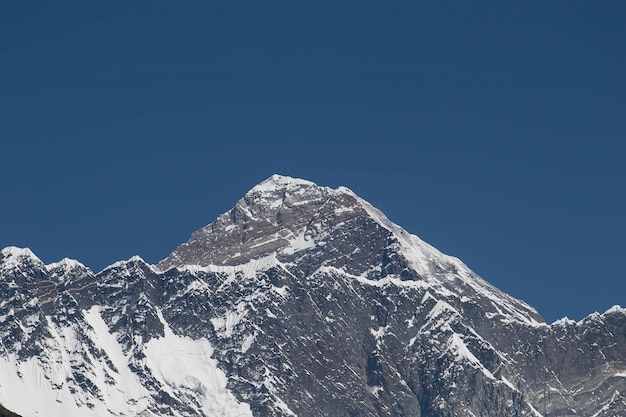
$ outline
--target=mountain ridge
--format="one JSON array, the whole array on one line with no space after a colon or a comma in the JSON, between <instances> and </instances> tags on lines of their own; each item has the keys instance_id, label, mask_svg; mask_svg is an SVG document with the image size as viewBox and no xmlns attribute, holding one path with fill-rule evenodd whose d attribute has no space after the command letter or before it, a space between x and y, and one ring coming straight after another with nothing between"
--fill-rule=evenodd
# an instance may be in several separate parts
<instances>
[{"instance_id":1,"label":"mountain ridge","mask_svg":"<svg viewBox=\"0 0 626 417\"><path fill-rule=\"evenodd\" d=\"M269 258L248 261L244 264L234 265L209 265L203 266L195 264L188 264L177 267L172 266L165 270L159 269L157 265L146 261L138 255L134 255L126 260L117 261L103 268L98 274L108 270L136 262L140 262L152 269L156 272L165 273L171 269L175 269L185 272L213 272L242 271L247 269L256 270L255 265L261 265L274 266ZM87 271L92 272L91 269L75 259L67 258L46 264L28 247L8 246L0 250L1 251L13 252L16 250L32 254L32 258L40 263L50 272L59 269L65 270L76 267L83 268ZM603 311L594 311L588 314L579 320L574 320L564 316L550 323L544 323L550 326L557 325L567 325L580 324L596 316L603 316L614 312L626 314L626 307L616 304Z\"/></svg>"},{"instance_id":2,"label":"mountain ridge","mask_svg":"<svg viewBox=\"0 0 626 417\"><path fill-rule=\"evenodd\" d=\"M0 403L27 417L48 409L52 416L189 416L432 416L626 416L626 366L626 310L616 306L601 314L592 314L578 322L562 319L548 325L533 308L490 285L456 258L444 254L388 220L382 213L347 188L320 187L309 181L275 175L250 190L232 209L196 232L163 261L154 266L137 257L114 263L96 274L78 262L67 260L45 265L28 249L8 248L0 254L0 376ZM40 394L34 402L21 395L36 388Z\"/></svg>"}]
</instances>

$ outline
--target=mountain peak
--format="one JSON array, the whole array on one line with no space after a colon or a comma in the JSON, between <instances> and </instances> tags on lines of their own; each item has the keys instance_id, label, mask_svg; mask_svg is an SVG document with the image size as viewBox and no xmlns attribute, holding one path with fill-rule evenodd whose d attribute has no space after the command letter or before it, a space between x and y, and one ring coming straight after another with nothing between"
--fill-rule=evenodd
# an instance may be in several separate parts
<instances>
[{"instance_id":1,"label":"mountain peak","mask_svg":"<svg viewBox=\"0 0 626 417\"><path fill-rule=\"evenodd\" d=\"M19 258L33 258L39 260L34 253L28 248L23 248L12 246L8 246L1 250L0 253L4 258L8 258L12 257Z\"/></svg>"},{"instance_id":2,"label":"mountain peak","mask_svg":"<svg viewBox=\"0 0 626 417\"><path fill-rule=\"evenodd\" d=\"M80 262L76 260L65 257L59 261L45 265L48 270L60 269L65 271L69 271L76 268L83 269L89 269Z\"/></svg>"},{"instance_id":3,"label":"mountain peak","mask_svg":"<svg viewBox=\"0 0 626 417\"><path fill-rule=\"evenodd\" d=\"M275 174L248 191L235 205L232 209L218 217L215 221L193 233L188 241L184 243L157 265L162 271L173 266L180 267L191 265L205 266L214 265L235 265L244 264L251 260L271 255L289 255L327 243L324 239L337 227L361 219L358 223L366 222L382 229L410 253L414 269L421 274L427 274L433 260L442 260L446 262L448 257L392 222L380 211L343 185L335 189L318 185L311 181ZM347 227L343 233L352 235L356 232ZM367 238L351 236L359 241Z\"/></svg>"},{"instance_id":4,"label":"mountain peak","mask_svg":"<svg viewBox=\"0 0 626 417\"><path fill-rule=\"evenodd\" d=\"M4 270L19 267L20 265L33 264L43 268L44 266L43 262L28 248L21 248L13 246L9 246L0 251L0 268Z\"/></svg>"},{"instance_id":5,"label":"mountain peak","mask_svg":"<svg viewBox=\"0 0 626 417\"><path fill-rule=\"evenodd\" d=\"M367 214L358 197L344 186L337 189L320 186L310 181L274 174L266 180L255 186L238 201L232 209L218 217L214 222L193 233L188 241L180 246L157 266L163 270L173 266L180 267L187 265L236 265L276 253L283 250L291 254L314 246L314 237L320 225L317 223L330 221L336 223L352 217Z\"/></svg>"},{"instance_id":6,"label":"mountain peak","mask_svg":"<svg viewBox=\"0 0 626 417\"><path fill-rule=\"evenodd\" d=\"M156 266L162 270L172 267L222 265L235 265L244 264L251 260L275 254L289 255L327 243L322 237L338 226L359 218L385 230L404 248L410 253L414 269L421 274L428 273L430 261L443 259L445 263L448 257L392 222L380 211L343 185L335 189L306 180L275 174L248 191L235 205L232 209L218 217L215 221L193 233L188 241L182 244ZM353 234L348 227L344 234Z\"/></svg>"},{"instance_id":7,"label":"mountain peak","mask_svg":"<svg viewBox=\"0 0 626 417\"><path fill-rule=\"evenodd\" d=\"M277 174L274 174L254 187L247 193L264 192L272 192L282 190L293 189L299 187L318 187L317 184L310 181L291 177Z\"/></svg>"}]
</instances>

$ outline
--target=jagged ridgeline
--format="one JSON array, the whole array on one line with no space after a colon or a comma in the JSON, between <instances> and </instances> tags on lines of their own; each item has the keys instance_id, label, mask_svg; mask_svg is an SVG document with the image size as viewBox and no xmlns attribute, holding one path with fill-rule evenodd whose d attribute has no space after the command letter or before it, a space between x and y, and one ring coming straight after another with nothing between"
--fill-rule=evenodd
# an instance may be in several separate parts
<instances>
[{"instance_id":1,"label":"jagged ridgeline","mask_svg":"<svg viewBox=\"0 0 626 417\"><path fill-rule=\"evenodd\" d=\"M348 416L484 416L626 416L626 311L617 307L577 322L564 319L548 325L533 308L493 287L456 258L445 255L398 226L347 188L330 189L307 181L275 175L250 190L232 209L195 233L156 266L135 257L112 265L96 274L78 262L66 259L46 266L29 249L5 248L0 255L0 403L24 417L39 416Z\"/></svg>"}]
</instances>

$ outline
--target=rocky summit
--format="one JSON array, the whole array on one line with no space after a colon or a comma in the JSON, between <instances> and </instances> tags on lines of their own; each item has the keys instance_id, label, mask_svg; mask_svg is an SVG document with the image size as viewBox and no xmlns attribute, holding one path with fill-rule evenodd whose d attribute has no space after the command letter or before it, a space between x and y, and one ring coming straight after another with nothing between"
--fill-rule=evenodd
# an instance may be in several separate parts
<instances>
[{"instance_id":1,"label":"rocky summit","mask_svg":"<svg viewBox=\"0 0 626 417\"><path fill-rule=\"evenodd\" d=\"M97 274L69 258L46 266L29 249L4 248L0 255L0 405L22 416L302 416L492 417L512 416L626 416L626 310L617 306L602 314L594 313L578 323L564 319L548 325L533 308L493 287L456 258L446 255L389 221L381 212L346 188L331 189L303 180L276 175L251 189L229 211L195 233L156 266L137 257L113 264Z\"/></svg>"}]
</instances>

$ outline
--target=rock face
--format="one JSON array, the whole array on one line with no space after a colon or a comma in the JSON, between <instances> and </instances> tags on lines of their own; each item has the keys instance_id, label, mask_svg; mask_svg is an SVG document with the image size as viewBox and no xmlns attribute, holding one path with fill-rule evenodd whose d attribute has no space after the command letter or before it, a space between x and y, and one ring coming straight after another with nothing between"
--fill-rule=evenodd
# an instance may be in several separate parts
<instances>
[{"instance_id":1,"label":"rock face","mask_svg":"<svg viewBox=\"0 0 626 417\"><path fill-rule=\"evenodd\" d=\"M6 248L0 256L0 404L23 415L97 416L469 416L626 416L626 311L618 307L577 322L562 320L548 326L533 308L491 286L457 259L446 255L388 221L384 215L346 188L332 189L301 180L275 175L252 189L229 211L198 232L155 267L135 258L114 264L96 275L74 260L45 265L26 249ZM26 393L38 392L36 400Z\"/></svg>"}]
</instances>

